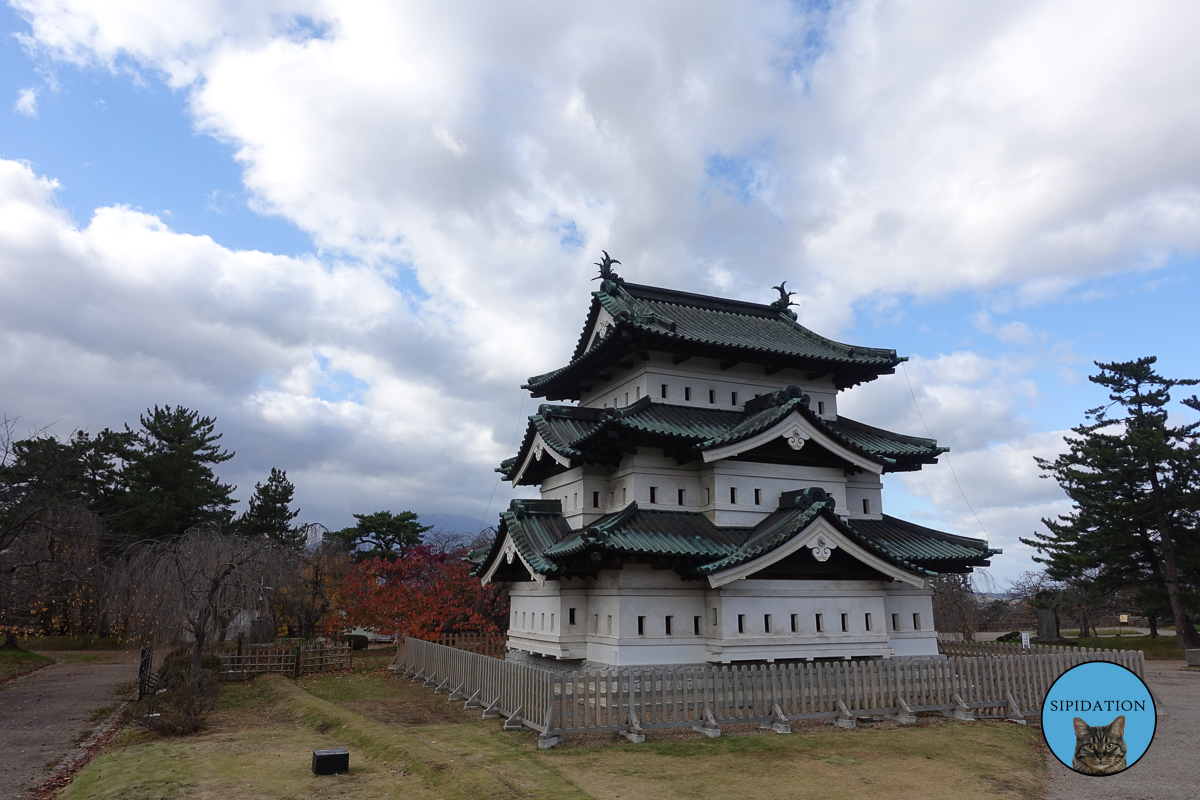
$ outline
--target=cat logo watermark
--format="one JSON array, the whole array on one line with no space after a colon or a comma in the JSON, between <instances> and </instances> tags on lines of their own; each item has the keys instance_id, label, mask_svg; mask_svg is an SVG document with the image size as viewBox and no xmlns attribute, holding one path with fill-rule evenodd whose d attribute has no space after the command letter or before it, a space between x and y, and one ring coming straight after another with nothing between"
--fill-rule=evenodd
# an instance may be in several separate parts
<instances>
[{"instance_id":1,"label":"cat logo watermark","mask_svg":"<svg viewBox=\"0 0 1200 800\"><path fill-rule=\"evenodd\" d=\"M1156 711L1150 690L1136 674L1122 666L1105 662L1089 662L1072 668L1059 677L1047 694L1042 710L1042 731L1048 746L1058 760L1077 773L1092 776L1105 776L1117 774L1133 766L1146 752L1153 741L1157 720Z\"/></svg>"}]
</instances>

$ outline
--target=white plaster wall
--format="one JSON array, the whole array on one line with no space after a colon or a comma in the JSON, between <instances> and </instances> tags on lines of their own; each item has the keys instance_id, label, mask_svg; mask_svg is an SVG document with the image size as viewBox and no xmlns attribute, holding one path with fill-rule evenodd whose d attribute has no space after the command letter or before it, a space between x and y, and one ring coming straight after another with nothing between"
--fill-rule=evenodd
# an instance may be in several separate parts
<instances>
[{"instance_id":1,"label":"white plaster wall","mask_svg":"<svg viewBox=\"0 0 1200 800\"><path fill-rule=\"evenodd\" d=\"M888 589L885 597L889 642L896 654L905 656L937 655L937 633L933 624L932 589L901 586L893 586ZM914 614L919 616L920 627L916 625Z\"/></svg>"},{"instance_id":2,"label":"white plaster wall","mask_svg":"<svg viewBox=\"0 0 1200 800\"><path fill-rule=\"evenodd\" d=\"M810 409L828 419L836 419L837 392L830 376L822 376L810 381L807 372L789 369L767 376L762 365L740 364L722 372L716 359L692 358L679 365L673 364L671 354L651 352L649 363L636 360L632 370L614 369L612 381L595 386L581 397L580 405L592 407L623 407L648 394L655 402L725 409L739 409L751 398L791 385L799 386L811 399ZM668 396L663 400L662 387L666 383ZM733 403L733 392L737 392L737 403ZM710 404L710 390L715 401Z\"/></svg>"},{"instance_id":3,"label":"white plaster wall","mask_svg":"<svg viewBox=\"0 0 1200 800\"><path fill-rule=\"evenodd\" d=\"M557 581L547 581L543 586L531 581L511 584L508 644L510 648L558 658L582 658L586 647L586 627L578 624L586 615L586 593L581 581L567 582L567 587ZM575 606L577 625L569 625L569 610Z\"/></svg>"},{"instance_id":4,"label":"white plaster wall","mask_svg":"<svg viewBox=\"0 0 1200 800\"><path fill-rule=\"evenodd\" d=\"M881 581L772 581L748 579L721 587L723 598L723 637L710 643L708 660L726 663L736 660L814 658L891 655L884 618L885 592ZM771 630L767 630L764 618L771 616ZM822 630L817 631L817 614L822 618ZM842 614L846 615L847 630L842 630ZM792 632L792 614L796 617L796 631ZM738 627L739 614L743 619L742 632ZM865 617L871 616L869 629Z\"/></svg>"},{"instance_id":5,"label":"white plaster wall","mask_svg":"<svg viewBox=\"0 0 1200 800\"><path fill-rule=\"evenodd\" d=\"M510 589L513 615L508 633L510 648L562 659L581 659L617 665L719 662L766 660L933 655L937 653L930 591L877 581L837 581L741 580L713 590L706 582L684 580L671 570L656 570L644 565L626 565L623 569L605 571L595 578L513 584ZM893 632L891 613L900 614L901 629ZM913 629L913 613L921 614L922 629ZM576 608L576 625L569 625L570 608ZM671 634L666 632L666 616L673 618ZM822 615L823 630L817 631L816 614ZM771 616L771 629L767 631L764 616ZM643 618L642 634L638 634L638 617ZM699 618L700 634L695 634L695 617ZM738 615L743 617L742 631L738 630ZM796 616L796 630L792 631L792 615ZM844 613L848 630L841 630ZM869 629L865 615L872 615Z\"/></svg>"},{"instance_id":6,"label":"white plaster wall","mask_svg":"<svg viewBox=\"0 0 1200 800\"><path fill-rule=\"evenodd\" d=\"M701 488L709 490L712 501L702 508L716 525L754 525L776 509L782 492L815 486L824 489L835 501L835 513L847 515L846 480L843 470L836 468L805 467L726 460L709 463L702 474ZM737 487L737 503L730 502L730 490ZM754 505L754 491L760 489L761 505Z\"/></svg>"},{"instance_id":7,"label":"white plaster wall","mask_svg":"<svg viewBox=\"0 0 1200 800\"><path fill-rule=\"evenodd\" d=\"M853 519L869 519L878 520L882 519L882 484L879 476L872 473L861 473L847 477L845 484L846 505L849 517ZM863 500L868 502L869 512L864 512Z\"/></svg>"},{"instance_id":8,"label":"white plaster wall","mask_svg":"<svg viewBox=\"0 0 1200 800\"><path fill-rule=\"evenodd\" d=\"M639 447L636 455L628 455L617 469L607 472L595 467L577 467L546 479L541 486L541 499L562 501L564 515L573 529L583 527L603 515L612 513L636 501L640 508L676 511L702 511L717 525L753 526L775 510L782 492L816 486L823 488L836 502L836 513L853 516L856 506L861 517L861 500L848 507L847 481L842 470L835 468L803 467L728 460L707 463L696 461L681 466L657 449ZM867 486L862 490L876 504L880 503L880 489ZM592 508L593 492L599 492L600 508ZM678 504L678 489L684 489L684 506ZM737 489L737 503L730 501L730 488ZM656 488L656 503L650 503L651 486ZM755 489L759 490L759 503L755 504Z\"/></svg>"}]
</instances>

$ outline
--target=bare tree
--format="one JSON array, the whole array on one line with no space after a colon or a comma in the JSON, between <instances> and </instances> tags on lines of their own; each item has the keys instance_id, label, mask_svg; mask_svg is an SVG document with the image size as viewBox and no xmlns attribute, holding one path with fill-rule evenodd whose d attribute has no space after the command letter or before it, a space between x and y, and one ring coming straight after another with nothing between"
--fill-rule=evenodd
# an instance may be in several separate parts
<instances>
[{"instance_id":1,"label":"bare tree","mask_svg":"<svg viewBox=\"0 0 1200 800\"><path fill-rule=\"evenodd\" d=\"M1024 600L1035 610L1038 620L1038 638L1047 640L1060 638L1060 617L1079 619L1079 637L1095 635L1097 620L1114 616L1122 598L1121 593L1111 588L1105 589L1086 572L1071 580L1057 581L1050 578L1046 571L1036 572L1025 572L1012 581L1008 594L1009 598Z\"/></svg>"},{"instance_id":2,"label":"bare tree","mask_svg":"<svg viewBox=\"0 0 1200 800\"><path fill-rule=\"evenodd\" d=\"M972 641L979 625L980 609L980 601L973 585L973 578L990 586L990 577L984 573L970 574L944 573L929 579L934 592L933 601L934 626L938 631L953 632L961 632L965 640Z\"/></svg>"},{"instance_id":3,"label":"bare tree","mask_svg":"<svg viewBox=\"0 0 1200 800\"><path fill-rule=\"evenodd\" d=\"M144 639L154 635L166 636L168 641L192 640L192 670L199 673L202 655L212 642L221 640L231 621L241 614L270 613L269 595L277 578L286 570L288 558L266 538L248 538L224 534L217 527L200 527L168 540L144 543L131 548L115 575L115 584L128 615L127 637Z\"/></svg>"}]
</instances>

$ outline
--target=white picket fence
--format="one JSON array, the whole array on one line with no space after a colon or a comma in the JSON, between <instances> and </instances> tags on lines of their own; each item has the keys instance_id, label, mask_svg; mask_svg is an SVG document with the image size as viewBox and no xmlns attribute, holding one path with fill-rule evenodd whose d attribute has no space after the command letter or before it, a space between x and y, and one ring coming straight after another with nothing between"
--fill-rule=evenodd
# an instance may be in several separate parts
<instances>
[{"instance_id":1,"label":"white picket fence","mask_svg":"<svg viewBox=\"0 0 1200 800\"><path fill-rule=\"evenodd\" d=\"M945 658L807 662L744 665L634 667L592 672L559 672L408 638L401 642L391 668L473 707L484 708L484 718L506 716L506 729L525 727L540 732L539 747L554 747L565 735L611 731L641 742L646 730L687 726L716 737L722 724L755 723L785 733L793 720L821 718L851 728L856 717L881 716L914 723L916 712L938 712L964 720L1009 718L1023 723L1025 714L1038 714L1049 687L1066 669L1086 661L1112 661L1144 674L1141 651L1088 651L1072 648L1073 652L956 656Z\"/></svg>"}]
</instances>

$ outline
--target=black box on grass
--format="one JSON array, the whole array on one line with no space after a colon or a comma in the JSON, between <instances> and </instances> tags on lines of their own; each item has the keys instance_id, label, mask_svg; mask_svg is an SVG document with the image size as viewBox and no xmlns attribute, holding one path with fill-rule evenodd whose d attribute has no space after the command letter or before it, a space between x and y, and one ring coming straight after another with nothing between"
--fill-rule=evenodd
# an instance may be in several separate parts
<instances>
[{"instance_id":1,"label":"black box on grass","mask_svg":"<svg viewBox=\"0 0 1200 800\"><path fill-rule=\"evenodd\" d=\"M314 775L346 774L349 770L349 751L342 749L328 749L326 750L314 750L312 754L312 771Z\"/></svg>"}]
</instances>

